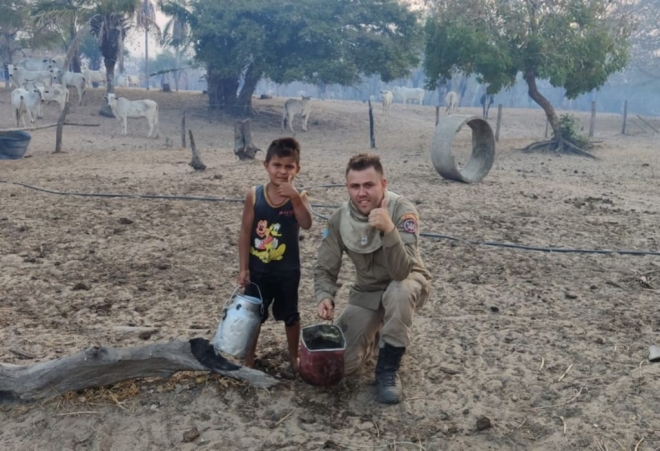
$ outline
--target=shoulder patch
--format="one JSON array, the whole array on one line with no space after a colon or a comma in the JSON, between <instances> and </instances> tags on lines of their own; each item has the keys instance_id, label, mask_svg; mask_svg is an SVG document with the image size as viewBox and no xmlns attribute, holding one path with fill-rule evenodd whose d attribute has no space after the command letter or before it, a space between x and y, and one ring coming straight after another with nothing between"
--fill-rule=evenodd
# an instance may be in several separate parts
<instances>
[{"instance_id":1,"label":"shoulder patch","mask_svg":"<svg viewBox=\"0 0 660 451\"><path fill-rule=\"evenodd\" d=\"M417 220L415 219L409 218L411 219L406 219L403 223L403 228L405 232L412 233L417 233L418 229Z\"/></svg>"},{"instance_id":2,"label":"shoulder patch","mask_svg":"<svg viewBox=\"0 0 660 451\"><path fill-rule=\"evenodd\" d=\"M328 233L328 228L327 226L325 227L324 228L322 232L322 237L323 239L327 238L329 231Z\"/></svg>"}]
</instances>

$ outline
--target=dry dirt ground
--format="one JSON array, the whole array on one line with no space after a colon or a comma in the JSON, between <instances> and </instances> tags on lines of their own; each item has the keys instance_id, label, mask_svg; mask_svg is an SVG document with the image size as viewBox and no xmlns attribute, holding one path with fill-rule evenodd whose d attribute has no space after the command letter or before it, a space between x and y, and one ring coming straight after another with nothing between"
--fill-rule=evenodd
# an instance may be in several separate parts
<instances>
[{"instance_id":1,"label":"dry dirt ground","mask_svg":"<svg viewBox=\"0 0 660 451\"><path fill-rule=\"evenodd\" d=\"M167 380L139 380L22 405L0 405L0 449L5 450L341 450L654 450L660 448L660 364L647 362L649 344L660 344L660 257L535 252L421 237L421 253L434 276L432 296L414 320L414 340L405 356L402 372L406 400L393 407L374 403L373 364L333 388L319 389L294 379L266 392L216 375L184 373ZM238 263L236 250L241 204L229 203L60 196L0 182L0 362L31 364L72 354L93 345L126 347L180 338L213 337L223 304L234 288ZM545 120L540 110L505 110L494 168L480 184L468 185L443 180L431 165L429 151L435 116L434 107L394 105L389 118L376 109L376 152L382 156L391 186L418 204L422 230L461 238L549 247L656 250L660 249L660 154L656 136L640 133L621 136L619 116L598 116L596 161L545 154L527 155L515 150L544 135ZM83 107L74 106L69 121L102 124L98 127L65 127L64 154L53 155L55 129L35 131L26 159L0 162L0 179L66 192L160 194L241 198L247 186L266 180L260 162L238 162L232 154L233 120L206 113L201 93L171 94L133 90L122 91L130 98L152 97L160 103L161 138L147 140L145 119L130 121L128 137L122 137L115 121L97 115L102 92L90 92ZM298 133L303 149L299 187L342 182L345 163L353 153L369 150L367 107L360 102L315 101L307 133ZM303 324L315 324L311 269L324 224L318 219L302 240L303 277L299 291ZM280 323L267 322L257 351L261 369L277 377L286 367L284 329ZM279 123L283 99L254 100L260 113L253 122L254 141L261 149L281 134ZM208 169L197 174L189 167L190 150L180 148L180 107L190 107L187 119ZM346 197L343 189L310 188L313 203L336 205ZM0 128L13 127L8 91L1 91ZM159 331L149 336L121 331L117 326L155 326ZM345 264L340 298L345 301L352 269ZM464 158L470 135L457 137L456 153ZM59 110L50 104L41 123L55 122ZM201 434L193 442L184 442L184 433L195 427ZM488 417L492 427L477 431L477 418ZM9 349L20 349L29 356L21 358Z\"/></svg>"}]
</instances>

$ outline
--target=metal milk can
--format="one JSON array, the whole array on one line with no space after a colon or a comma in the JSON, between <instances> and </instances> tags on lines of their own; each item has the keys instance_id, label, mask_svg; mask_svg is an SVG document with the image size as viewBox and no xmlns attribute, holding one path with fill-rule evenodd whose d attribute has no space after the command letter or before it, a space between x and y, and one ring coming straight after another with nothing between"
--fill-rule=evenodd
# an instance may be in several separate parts
<instances>
[{"instance_id":1,"label":"metal milk can","mask_svg":"<svg viewBox=\"0 0 660 451\"><path fill-rule=\"evenodd\" d=\"M213 344L216 352L223 352L240 358L244 357L253 344L258 330L261 323L263 304L261 293L258 287L255 283L259 292L260 298L235 293L241 286L237 286L223 308L223 316L218 326Z\"/></svg>"}]
</instances>

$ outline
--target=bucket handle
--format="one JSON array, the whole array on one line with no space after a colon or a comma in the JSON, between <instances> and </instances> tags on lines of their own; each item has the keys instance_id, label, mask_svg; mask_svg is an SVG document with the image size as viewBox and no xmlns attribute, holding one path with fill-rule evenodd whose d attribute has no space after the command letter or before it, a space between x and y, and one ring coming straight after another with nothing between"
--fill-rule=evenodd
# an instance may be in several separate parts
<instances>
[{"instance_id":1,"label":"bucket handle","mask_svg":"<svg viewBox=\"0 0 660 451\"><path fill-rule=\"evenodd\" d=\"M263 306L263 297L261 291L259 287L256 283L252 282L248 284L253 285L257 288L257 289L259 293L259 297L261 301L260 311L263 315L264 304ZM226 309L229 301L234 299L236 292L242 287L238 284L233 291L229 299L225 301L223 308L224 309Z\"/></svg>"}]
</instances>

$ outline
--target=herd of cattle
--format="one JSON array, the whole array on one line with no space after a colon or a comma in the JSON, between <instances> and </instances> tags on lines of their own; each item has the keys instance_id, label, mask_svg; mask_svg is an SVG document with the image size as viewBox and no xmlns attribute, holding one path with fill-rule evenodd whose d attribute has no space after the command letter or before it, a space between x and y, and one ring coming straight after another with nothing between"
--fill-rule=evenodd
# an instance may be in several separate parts
<instances>
[{"instance_id":1,"label":"herd of cattle","mask_svg":"<svg viewBox=\"0 0 660 451\"><path fill-rule=\"evenodd\" d=\"M36 119L42 117L41 110L43 102L56 101L62 111L69 98L69 88L76 88L78 96L78 104L81 105L86 88L93 83L103 84L106 80L106 74L101 71L94 71L84 67L82 73L76 73L61 69L57 61L51 58L26 58L16 65L8 64L9 83L16 87L11 94L12 107L15 113L17 128L22 123L26 126L25 115L33 127ZM133 101L109 93L105 98L117 119L123 123L123 135L127 135L127 118L145 117L148 121L149 129L148 137L158 138L159 132L158 104L152 100L141 100ZM307 131L308 118L311 110L310 98L303 95L301 99L290 99L285 102L283 109L282 130L288 125L290 130L294 133L292 121L296 115L301 117L303 131ZM400 99L405 107L410 102L416 101L421 106L426 92L420 88L396 87L391 90L381 90L383 115L387 115L395 98ZM450 90L445 96L446 113L450 114L455 112L459 102L459 94ZM116 85L124 87L139 86L141 78L131 75L127 76L119 75ZM493 96L485 93L481 98L484 119L488 119L488 111L493 102Z\"/></svg>"},{"instance_id":2,"label":"herd of cattle","mask_svg":"<svg viewBox=\"0 0 660 451\"><path fill-rule=\"evenodd\" d=\"M302 99L288 99L283 106L282 127L283 132L288 123L290 131L294 133L292 122L295 116L299 116L302 121L302 130L307 132L307 126L309 115L311 111L310 101L311 97L302 95ZM401 100L405 108L409 101L415 101L422 106L425 92L422 88L395 87L391 90L386 90L380 91L382 102L382 108L383 114L387 116L391 106L395 97ZM446 113L450 114L455 112L459 102L459 95L453 91L449 91L445 96ZM490 107L494 101L494 96L491 94L483 94L480 100L482 108L482 117L487 120ZM369 96L372 102L376 100L374 96Z\"/></svg>"},{"instance_id":3,"label":"herd of cattle","mask_svg":"<svg viewBox=\"0 0 660 451\"><path fill-rule=\"evenodd\" d=\"M10 85L15 87L11 94L12 107L15 115L17 127L22 123L26 128L25 116L27 116L31 126L35 126L35 120L42 117L42 103L53 101L57 102L61 112L69 98L69 88L75 88L78 95L78 105L81 105L86 89L94 83L103 84L107 81L105 72L83 68L82 73L76 73L66 70L62 70L56 60L51 58L25 58L16 65L8 64L7 69ZM123 122L123 135L127 133L127 117L146 117L150 128L148 137L151 137L155 128L155 138L159 136L158 123L158 105L152 100L131 101L124 98L116 98L113 93L105 97L118 120ZM119 75L116 80L116 85L123 87L140 86L140 77L132 75Z\"/></svg>"}]
</instances>

